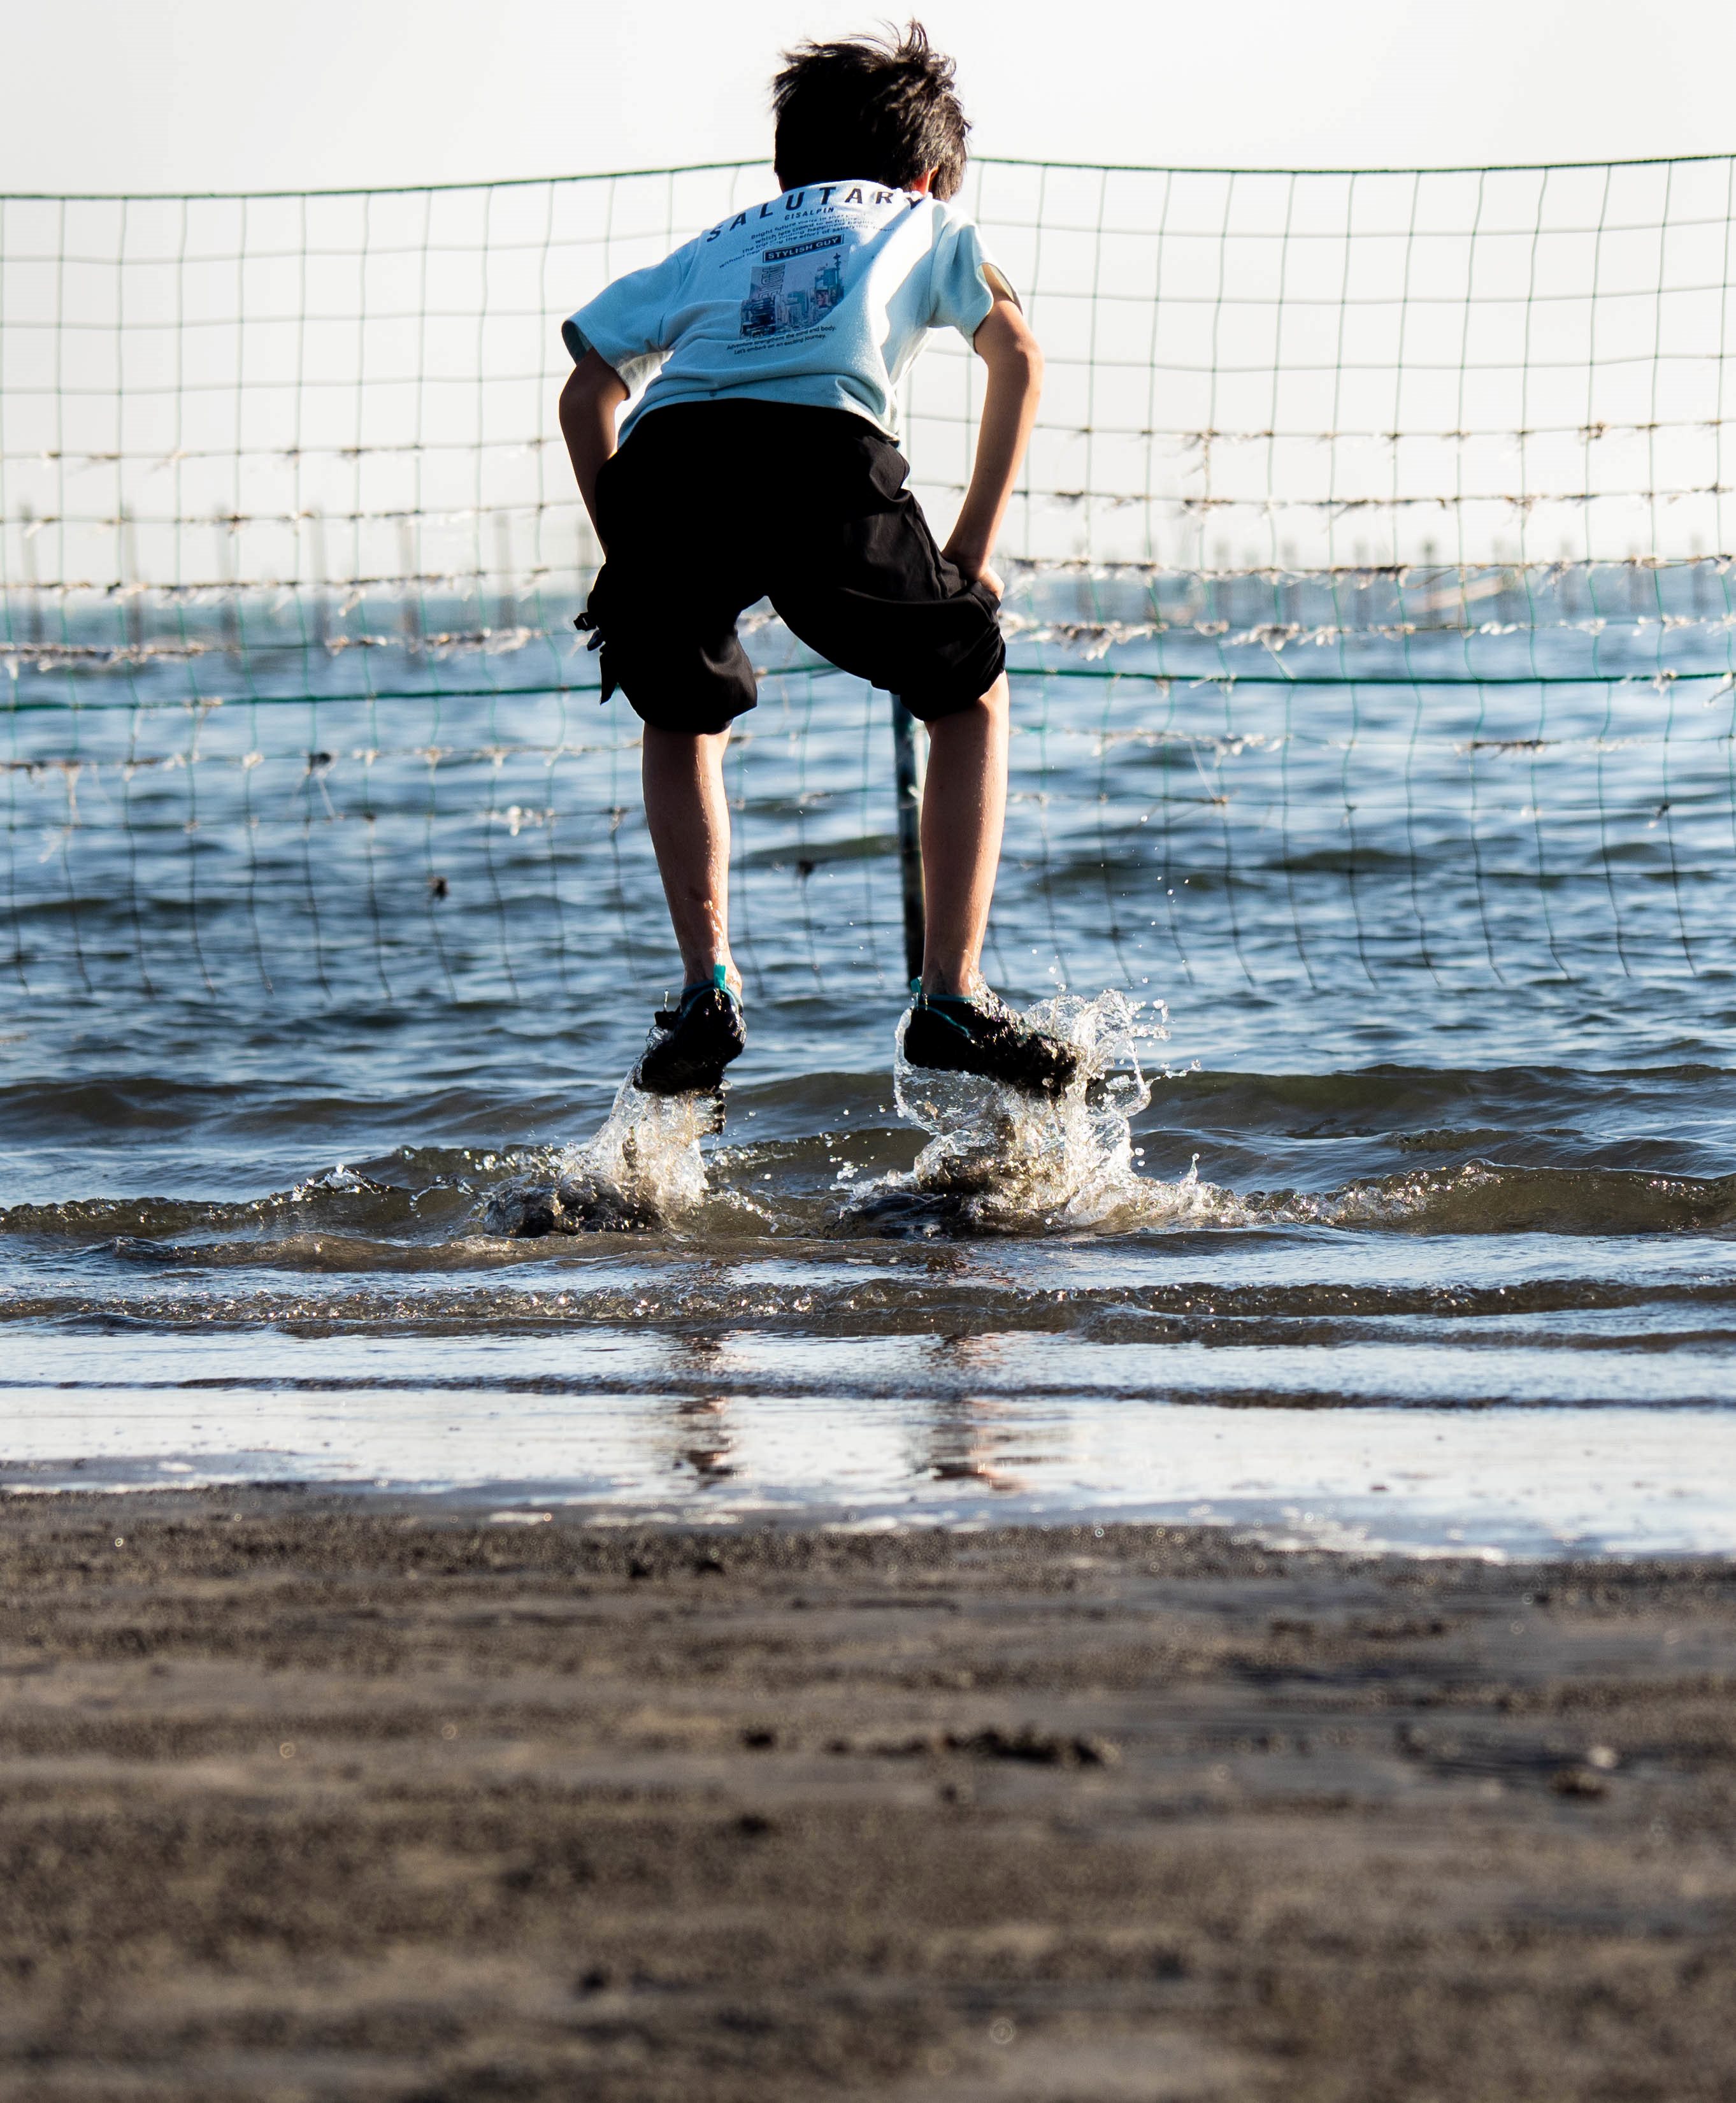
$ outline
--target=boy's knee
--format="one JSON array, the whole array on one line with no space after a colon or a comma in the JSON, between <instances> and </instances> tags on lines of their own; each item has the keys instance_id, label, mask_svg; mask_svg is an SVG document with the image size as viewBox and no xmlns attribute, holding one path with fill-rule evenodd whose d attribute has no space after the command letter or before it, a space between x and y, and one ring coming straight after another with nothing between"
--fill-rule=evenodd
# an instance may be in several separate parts
<instances>
[{"instance_id":1,"label":"boy's knee","mask_svg":"<svg viewBox=\"0 0 1736 2103\"><path fill-rule=\"evenodd\" d=\"M1003 673L980 695L958 700L943 709L929 713L924 719L931 734L949 722L970 724L1005 719L1010 709L1010 687Z\"/></svg>"},{"instance_id":2,"label":"boy's knee","mask_svg":"<svg viewBox=\"0 0 1736 2103\"><path fill-rule=\"evenodd\" d=\"M659 763L677 766L696 763L701 765L720 758L729 742L731 727L726 722L719 729L669 728L646 721L642 727L642 742L646 752Z\"/></svg>"},{"instance_id":3,"label":"boy's knee","mask_svg":"<svg viewBox=\"0 0 1736 2103\"><path fill-rule=\"evenodd\" d=\"M643 702L628 691L627 699L646 733L673 739L690 740L727 735L735 719L755 704L750 700L742 707L721 705L713 701L690 702L669 701L659 696Z\"/></svg>"}]
</instances>

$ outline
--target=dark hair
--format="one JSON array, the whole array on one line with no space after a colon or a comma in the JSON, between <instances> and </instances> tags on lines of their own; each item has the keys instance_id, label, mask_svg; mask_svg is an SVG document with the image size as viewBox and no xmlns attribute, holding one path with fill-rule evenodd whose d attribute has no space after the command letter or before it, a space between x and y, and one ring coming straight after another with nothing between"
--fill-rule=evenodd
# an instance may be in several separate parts
<instances>
[{"instance_id":1,"label":"dark hair","mask_svg":"<svg viewBox=\"0 0 1736 2103\"><path fill-rule=\"evenodd\" d=\"M902 189L933 169L932 194L943 199L956 194L963 180L968 124L953 87L953 61L932 49L922 25L912 20L903 33L823 42L807 42L784 54L784 64L773 81L775 171L784 190L835 179L864 177Z\"/></svg>"}]
</instances>

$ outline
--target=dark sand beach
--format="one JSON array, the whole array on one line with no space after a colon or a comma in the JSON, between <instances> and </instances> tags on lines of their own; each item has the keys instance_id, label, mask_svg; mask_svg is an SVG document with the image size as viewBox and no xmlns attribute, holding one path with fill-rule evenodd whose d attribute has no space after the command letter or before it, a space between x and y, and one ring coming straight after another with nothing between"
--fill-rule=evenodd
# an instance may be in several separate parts
<instances>
[{"instance_id":1,"label":"dark sand beach","mask_svg":"<svg viewBox=\"0 0 1736 2103\"><path fill-rule=\"evenodd\" d=\"M15 2099L749 2099L863 2094L912 2102L1130 2103L1724 2098L1736 2096L1736 1569L1725 1563L1517 1566L1276 1554L1206 1532L1126 1526L952 1534L651 1532L293 1492L11 1499L0 1518L0 2094Z\"/></svg>"}]
</instances>

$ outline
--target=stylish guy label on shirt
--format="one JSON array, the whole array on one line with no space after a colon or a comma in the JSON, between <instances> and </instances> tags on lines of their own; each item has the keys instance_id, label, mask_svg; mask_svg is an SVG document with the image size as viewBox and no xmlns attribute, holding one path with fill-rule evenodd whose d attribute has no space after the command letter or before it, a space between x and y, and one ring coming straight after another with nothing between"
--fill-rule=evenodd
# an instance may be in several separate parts
<instances>
[{"instance_id":1,"label":"stylish guy label on shirt","mask_svg":"<svg viewBox=\"0 0 1736 2103\"><path fill-rule=\"evenodd\" d=\"M867 182L846 180L793 189L718 221L659 265L618 280L571 318L562 333L575 361L593 349L634 389L646 389L623 432L648 411L677 402L747 397L846 408L896 436L896 384L933 327L954 327L969 340L988 313L998 286L973 223L950 203Z\"/></svg>"},{"instance_id":2,"label":"stylish guy label on shirt","mask_svg":"<svg viewBox=\"0 0 1736 2103\"><path fill-rule=\"evenodd\" d=\"M765 251L752 274L750 294L741 303L741 334L744 338L763 338L816 324L838 304L841 296L841 233L811 242Z\"/></svg>"}]
</instances>

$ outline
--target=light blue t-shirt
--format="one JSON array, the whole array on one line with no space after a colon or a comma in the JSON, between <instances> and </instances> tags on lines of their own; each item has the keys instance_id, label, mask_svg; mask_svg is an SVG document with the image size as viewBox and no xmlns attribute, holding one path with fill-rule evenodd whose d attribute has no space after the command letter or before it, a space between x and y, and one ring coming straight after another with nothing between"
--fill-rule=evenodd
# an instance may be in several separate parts
<instances>
[{"instance_id":1,"label":"light blue t-shirt","mask_svg":"<svg viewBox=\"0 0 1736 2103\"><path fill-rule=\"evenodd\" d=\"M641 398L622 432L650 411L680 402L747 398L843 409L862 416L897 438L897 385L933 327L953 327L970 340L1008 284L984 253L975 225L951 204L862 180L793 189L710 227L659 265L619 278L563 324L563 339L575 363L593 349Z\"/></svg>"}]
</instances>

